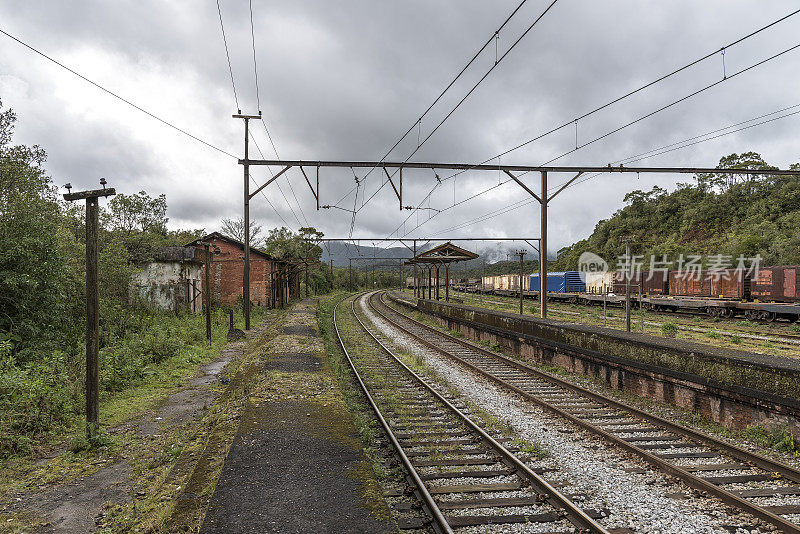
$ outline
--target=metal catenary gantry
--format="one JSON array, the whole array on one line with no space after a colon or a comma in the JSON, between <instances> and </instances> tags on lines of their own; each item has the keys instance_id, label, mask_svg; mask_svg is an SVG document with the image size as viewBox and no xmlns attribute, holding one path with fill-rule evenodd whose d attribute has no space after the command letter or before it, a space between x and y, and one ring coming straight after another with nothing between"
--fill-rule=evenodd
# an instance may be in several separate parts
<instances>
[{"instance_id":1,"label":"metal catenary gantry","mask_svg":"<svg viewBox=\"0 0 800 534\"><path fill-rule=\"evenodd\" d=\"M691 174L720 174L743 175L800 176L800 170L691 167L627 167L623 165L615 166L559 166L482 164L430 162L298 160L266 159L250 159L248 147L248 121L260 116L236 114L233 118L242 118L245 122L244 158L237 161L244 168L244 223L246 229L249 222L249 200L292 167L299 167L320 209L320 168L366 168L383 170L399 202L399 209L403 209L403 169L419 169L465 171L482 171L503 172L516 182L523 190L537 201L540 207L539 270L539 293L540 317L547 318L546 288L548 228L547 210L549 203L584 173ZM283 168L251 194L249 188L249 168L251 166L278 166ZM249 256L245 254L245 275L243 279L243 296L246 328L249 328ZM574 175L552 194L548 193L548 175L563 173ZM536 192L523 182L517 173L540 173L540 191ZM308 178L305 168L315 169L316 188ZM397 169L397 184L387 169Z\"/></svg>"}]
</instances>

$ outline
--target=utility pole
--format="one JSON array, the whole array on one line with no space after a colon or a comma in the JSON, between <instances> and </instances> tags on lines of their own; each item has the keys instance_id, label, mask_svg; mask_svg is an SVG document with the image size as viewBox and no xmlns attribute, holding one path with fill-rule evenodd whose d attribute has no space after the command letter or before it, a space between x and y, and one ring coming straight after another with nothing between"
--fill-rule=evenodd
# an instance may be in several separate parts
<instances>
[{"instance_id":1,"label":"utility pole","mask_svg":"<svg viewBox=\"0 0 800 534\"><path fill-rule=\"evenodd\" d=\"M353 290L352 275L352 259L349 259L349 288L351 292Z\"/></svg>"},{"instance_id":2,"label":"utility pole","mask_svg":"<svg viewBox=\"0 0 800 534\"><path fill-rule=\"evenodd\" d=\"M249 120L253 118L257 120L261 118L261 112L257 115L249 115L241 114L241 109L231 117L244 120L244 161L243 165L244 207L243 223L244 235L244 257L243 280L243 313L245 321L245 330L250 330L250 218L249 202L251 197L249 187Z\"/></svg>"},{"instance_id":3,"label":"utility pole","mask_svg":"<svg viewBox=\"0 0 800 534\"><path fill-rule=\"evenodd\" d=\"M331 283L331 292L335 291L334 290L334 278L333 261L332 257L329 259L330 263Z\"/></svg>"},{"instance_id":4,"label":"utility pole","mask_svg":"<svg viewBox=\"0 0 800 534\"><path fill-rule=\"evenodd\" d=\"M523 282L524 260L524 256L527 252L523 250L520 250L516 252L520 259L520 273L519 286L520 300L519 304L520 308L520 315L524 315L523 302Z\"/></svg>"},{"instance_id":5,"label":"utility pole","mask_svg":"<svg viewBox=\"0 0 800 534\"><path fill-rule=\"evenodd\" d=\"M204 299L203 307L205 308L207 345L211 345L212 330L211 327L211 294L210 281L211 277L210 273L211 269L212 244L208 242L201 242L200 244L204 249L204 280L203 293ZM213 247L216 249L215 252L218 252L217 247Z\"/></svg>"},{"instance_id":6,"label":"utility pole","mask_svg":"<svg viewBox=\"0 0 800 534\"><path fill-rule=\"evenodd\" d=\"M626 269L624 273L625 277L625 301L626 323L626 331L631 332L631 316L630 285L632 273L632 264L630 254L630 237L622 238L626 248Z\"/></svg>"},{"instance_id":7,"label":"utility pole","mask_svg":"<svg viewBox=\"0 0 800 534\"><path fill-rule=\"evenodd\" d=\"M86 385L86 428L87 438L91 444L97 441L99 433L99 301L98 264L99 196L108 197L116 194L115 188L106 188L106 179L101 177L100 182L103 188L98 190L90 190L72 193L70 184L66 184L67 194L62 195L66 201L72 201L86 199Z\"/></svg>"}]
</instances>

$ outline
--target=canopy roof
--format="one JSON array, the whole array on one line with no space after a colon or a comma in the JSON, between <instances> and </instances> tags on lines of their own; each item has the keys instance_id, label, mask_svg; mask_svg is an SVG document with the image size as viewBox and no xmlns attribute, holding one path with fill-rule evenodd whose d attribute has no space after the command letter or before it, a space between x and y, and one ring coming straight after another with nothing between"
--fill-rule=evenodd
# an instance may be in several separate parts
<instances>
[{"instance_id":1,"label":"canopy roof","mask_svg":"<svg viewBox=\"0 0 800 534\"><path fill-rule=\"evenodd\" d=\"M454 245L450 242L446 242L425 252L419 254L406 262L409 264L445 264L476 259L480 255Z\"/></svg>"}]
</instances>

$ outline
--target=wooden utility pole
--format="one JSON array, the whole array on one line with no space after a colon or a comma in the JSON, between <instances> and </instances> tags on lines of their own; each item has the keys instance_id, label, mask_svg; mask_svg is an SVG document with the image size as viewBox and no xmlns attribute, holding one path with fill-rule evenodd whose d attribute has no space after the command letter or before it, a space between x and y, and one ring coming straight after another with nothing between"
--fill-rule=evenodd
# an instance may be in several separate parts
<instances>
[{"instance_id":1,"label":"wooden utility pole","mask_svg":"<svg viewBox=\"0 0 800 534\"><path fill-rule=\"evenodd\" d=\"M204 248L204 264L203 301L203 305L206 318L206 329L207 345L211 345L212 338L211 315L211 287L210 283L211 277L210 273L211 269L211 258L213 253L218 253L219 249L211 243L207 242L198 243ZM212 253L212 246L214 249Z\"/></svg>"},{"instance_id":2,"label":"wooden utility pole","mask_svg":"<svg viewBox=\"0 0 800 534\"><path fill-rule=\"evenodd\" d=\"M86 386L86 426L87 438L91 443L97 440L99 433L99 305L98 260L99 198L116 195L115 188L106 188L106 180L102 177L100 181L103 189L72 193L70 184L65 185L68 191L63 198L68 201L86 199Z\"/></svg>"},{"instance_id":3,"label":"wooden utility pole","mask_svg":"<svg viewBox=\"0 0 800 534\"><path fill-rule=\"evenodd\" d=\"M250 217L250 213L249 202L252 197L249 187L249 120L253 118L257 120L261 118L261 113L258 115L244 115L240 112L233 115L233 118L239 118L244 120L244 158L243 162L244 210L243 224L244 238L244 256L243 279L243 313L245 321L245 330L250 330Z\"/></svg>"}]
</instances>

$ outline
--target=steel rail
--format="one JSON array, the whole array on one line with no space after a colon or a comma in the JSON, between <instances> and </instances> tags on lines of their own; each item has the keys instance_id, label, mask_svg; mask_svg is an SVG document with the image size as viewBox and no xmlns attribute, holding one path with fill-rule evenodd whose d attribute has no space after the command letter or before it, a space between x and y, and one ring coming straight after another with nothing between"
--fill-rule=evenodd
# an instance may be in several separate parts
<instances>
[{"instance_id":1,"label":"steel rail","mask_svg":"<svg viewBox=\"0 0 800 534\"><path fill-rule=\"evenodd\" d=\"M394 434L368 390L345 346L336 322L336 312L339 305L344 299L341 299L333 308L333 324L339 344L358 382L360 387L381 425L385 433L391 442L404 466L416 485L429 514L433 519L441 532L452 534L452 529L431 495ZM355 296L353 302L360 297L363 293Z\"/></svg>"},{"instance_id":2,"label":"steel rail","mask_svg":"<svg viewBox=\"0 0 800 534\"><path fill-rule=\"evenodd\" d=\"M610 534L607 530L590 517L579 507L535 472L504 446L493 438L484 430L445 398L410 368L372 333L355 312L355 298L352 303L354 316L369 335L389 355L411 376L430 393L475 432L497 452L501 454L507 461L511 462L518 471L522 472L525 476L538 491L546 496L544 500L554 507L563 510L574 525L588 532ZM367 301L370 303L372 297L378 292L373 292Z\"/></svg>"},{"instance_id":3,"label":"steel rail","mask_svg":"<svg viewBox=\"0 0 800 534\"><path fill-rule=\"evenodd\" d=\"M667 473L680 479L692 487L719 497L725 503L743 510L780 528L787 533L800 534L800 526L785 519L681 468L559 408L471 363L433 344L394 321L375 309L385 320L419 342L530 401L638 456ZM800 483L800 471L791 467L725 442L706 434L666 420L563 380L526 364L487 350L471 342L457 338L426 325L384 304L388 309L426 331L442 337L449 341L476 351L492 359L501 361L546 381L622 411L627 412L656 426L664 427L675 433L723 451L730 456L773 473L777 473L791 481Z\"/></svg>"}]
</instances>

